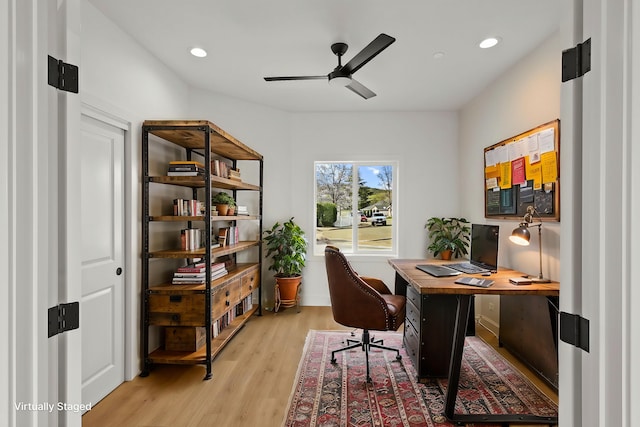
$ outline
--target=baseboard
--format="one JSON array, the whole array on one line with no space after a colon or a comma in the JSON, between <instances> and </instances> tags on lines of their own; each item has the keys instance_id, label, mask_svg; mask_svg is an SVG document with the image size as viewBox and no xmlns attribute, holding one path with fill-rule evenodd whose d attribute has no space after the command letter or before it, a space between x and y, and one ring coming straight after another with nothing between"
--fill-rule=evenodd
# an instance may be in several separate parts
<instances>
[{"instance_id":1,"label":"baseboard","mask_svg":"<svg viewBox=\"0 0 640 427\"><path fill-rule=\"evenodd\" d=\"M499 324L495 322L489 318L481 315L478 319L477 323L494 334L498 337L499 337Z\"/></svg>"}]
</instances>

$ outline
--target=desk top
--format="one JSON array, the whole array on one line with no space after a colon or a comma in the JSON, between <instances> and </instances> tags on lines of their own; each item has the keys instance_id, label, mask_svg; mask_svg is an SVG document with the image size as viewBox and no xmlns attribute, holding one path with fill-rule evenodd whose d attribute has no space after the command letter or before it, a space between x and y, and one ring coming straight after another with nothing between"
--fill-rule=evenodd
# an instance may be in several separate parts
<instances>
[{"instance_id":1,"label":"desk top","mask_svg":"<svg viewBox=\"0 0 640 427\"><path fill-rule=\"evenodd\" d=\"M458 276L444 277L435 277L417 269L415 265L433 263L446 265L447 261L419 259L390 259L389 263L401 277L422 294L483 294L506 295L528 295L559 296L560 282L540 283L534 283L527 285L513 285L508 280L513 277L522 277L523 273L513 270L499 267L497 272L485 277L480 274L462 274ZM487 288L464 285L454 283L456 279L463 276L468 276L486 279L494 280L494 284Z\"/></svg>"}]
</instances>

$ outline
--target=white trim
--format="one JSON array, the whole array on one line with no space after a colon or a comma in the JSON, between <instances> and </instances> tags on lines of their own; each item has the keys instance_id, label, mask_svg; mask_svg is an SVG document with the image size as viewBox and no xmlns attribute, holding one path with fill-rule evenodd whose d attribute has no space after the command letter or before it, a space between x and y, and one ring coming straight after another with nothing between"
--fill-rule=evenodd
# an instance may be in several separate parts
<instances>
[{"instance_id":1,"label":"white trim","mask_svg":"<svg viewBox=\"0 0 640 427\"><path fill-rule=\"evenodd\" d=\"M16 140L12 137L15 133L11 112L15 111L14 103L15 97L15 87L13 80L14 73L9 72L15 68L15 61L13 41L15 36L13 9L8 1L2 1L0 5L0 58L7 58L7 65L0 67L0 131L0 207L0 231L6 237L0 246L0 270L2 274L2 282L6 285L0 286L0 335L6 338L6 345L0 346L0 377L8 379L0 389L0 420L4 425L11 426L15 425L14 414L11 410L15 397L15 360L13 356L15 345L15 324L13 320L13 311L15 306L12 300L14 293L15 284L12 257L12 241L15 219L10 213L9 209L13 195L15 191L13 183L10 179L13 173L14 165L9 161Z\"/></svg>"},{"instance_id":2,"label":"white trim","mask_svg":"<svg viewBox=\"0 0 640 427\"><path fill-rule=\"evenodd\" d=\"M132 175L131 159L139 146L132 143L132 122L123 116L127 113L92 95L83 93L81 110L82 114L97 120L107 123L124 131L124 165L125 174L123 183L124 193L124 225L125 229L123 258L124 262L125 286L124 296L125 300L124 338L125 342L124 348L125 380L131 381L140 371L139 366L139 306L137 272L136 266L138 258L134 249L138 244L138 239L133 236L131 232L132 228L133 214L137 212L137 202L131 190L137 184Z\"/></svg>"}]
</instances>

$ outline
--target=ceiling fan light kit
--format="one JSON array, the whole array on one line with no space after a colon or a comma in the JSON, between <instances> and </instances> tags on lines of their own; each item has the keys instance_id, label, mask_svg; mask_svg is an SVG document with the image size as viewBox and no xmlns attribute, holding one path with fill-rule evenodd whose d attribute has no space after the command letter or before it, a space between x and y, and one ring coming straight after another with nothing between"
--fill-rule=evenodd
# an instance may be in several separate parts
<instances>
[{"instance_id":1,"label":"ceiling fan light kit","mask_svg":"<svg viewBox=\"0 0 640 427\"><path fill-rule=\"evenodd\" d=\"M331 51L338 57L338 64L333 71L326 75L322 76L294 76L272 77L263 77L267 81L315 80L322 79L327 79L330 85L346 87L363 98L368 99L376 95L375 93L354 79L352 75L395 41L396 39L383 33L377 37L357 54L346 64L343 67L341 59L348 49L348 45L342 42L331 44Z\"/></svg>"}]
</instances>

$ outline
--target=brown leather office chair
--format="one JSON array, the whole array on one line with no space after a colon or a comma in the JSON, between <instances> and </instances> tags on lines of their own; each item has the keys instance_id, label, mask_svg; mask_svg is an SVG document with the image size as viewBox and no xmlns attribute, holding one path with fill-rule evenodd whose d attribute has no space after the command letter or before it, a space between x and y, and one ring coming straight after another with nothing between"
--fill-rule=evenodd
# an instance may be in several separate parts
<instances>
[{"instance_id":1,"label":"brown leather office chair","mask_svg":"<svg viewBox=\"0 0 640 427\"><path fill-rule=\"evenodd\" d=\"M365 351L367 370L367 382L371 382L369 370L369 348L373 347L396 352L396 359L400 361L401 357L398 349L384 346L382 342L371 339L369 330L386 331L396 331L404 321L406 297L398 295L393 295L385 284L379 279L360 276L354 271L345 257L338 248L328 245L325 249L325 259L333 316L335 321L342 325L364 330L361 342L349 340L346 347L332 351L332 363L336 363L335 354L339 352L362 346L362 350Z\"/></svg>"}]
</instances>

